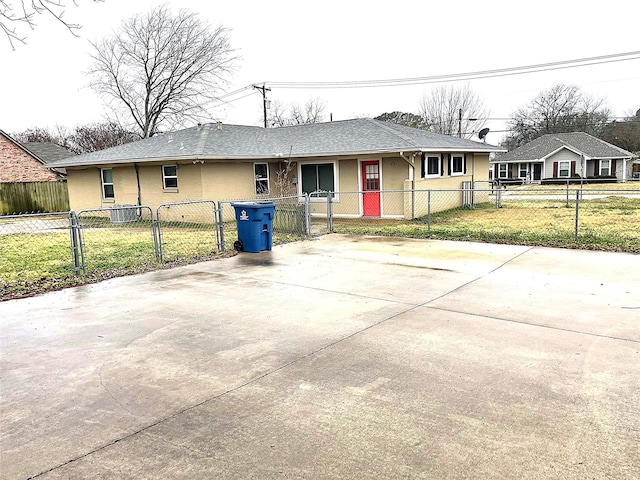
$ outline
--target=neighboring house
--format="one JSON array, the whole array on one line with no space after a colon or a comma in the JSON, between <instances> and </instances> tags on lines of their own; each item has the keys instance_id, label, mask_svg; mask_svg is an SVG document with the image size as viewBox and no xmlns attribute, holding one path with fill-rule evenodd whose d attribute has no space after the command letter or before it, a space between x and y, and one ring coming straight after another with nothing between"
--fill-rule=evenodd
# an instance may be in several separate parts
<instances>
[{"instance_id":1,"label":"neighboring house","mask_svg":"<svg viewBox=\"0 0 640 480\"><path fill-rule=\"evenodd\" d=\"M511 151L498 155L490 161L493 180L518 180L528 183L536 183L548 179L591 178L614 178L620 181L627 181L631 176L631 168L635 155L625 150L583 132L574 132L570 133L546 134Z\"/></svg>"},{"instance_id":2,"label":"neighboring house","mask_svg":"<svg viewBox=\"0 0 640 480\"><path fill-rule=\"evenodd\" d=\"M265 129L260 127L217 124L206 124L55 162L53 166L66 168L71 208L77 211L120 204L147 205L155 209L160 204L184 200L208 199L213 200L244 199L283 195L281 172L287 172L286 182L294 195L313 194L312 201L325 202L328 195L332 196L334 213L338 215L403 217L416 212L410 196L402 193L414 189L460 189L463 181L488 181L489 154L503 149L487 144L370 119L357 119L324 123ZM385 201L381 191L398 191L399 201ZM357 192L351 195L340 196L341 192Z\"/></svg>"},{"instance_id":3,"label":"neighboring house","mask_svg":"<svg viewBox=\"0 0 640 480\"><path fill-rule=\"evenodd\" d=\"M53 162L71 157L76 154L57 144L50 142L25 142L21 145L42 160L47 165ZM52 170L58 173L62 176L66 177L66 172L64 168L53 168Z\"/></svg>"},{"instance_id":4,"label":"neighboring house","mask_svg":"<svg viewBox=\"0 0 640 480\"><path fill-rule=\"evenodd\" d=\"M63 148L53 144L22 144L0 129L0 182L11 183L56 181L64 179L64 170L52 170L46 166L49 161L60 160L74 154Z\"/></svg>"}]
</instances>

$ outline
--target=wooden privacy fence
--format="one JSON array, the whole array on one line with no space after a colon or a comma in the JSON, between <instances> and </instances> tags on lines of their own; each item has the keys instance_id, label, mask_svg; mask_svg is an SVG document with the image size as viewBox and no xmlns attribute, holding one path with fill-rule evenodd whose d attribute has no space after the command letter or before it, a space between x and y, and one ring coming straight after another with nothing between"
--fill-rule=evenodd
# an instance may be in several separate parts
<instances>
[{"instance_id":1,"label":"wooden privacy fence","mask_svg":"<svg viewBox=\"0 0 640 480\"><path fill-rule=\"evenodd\" d=\"M50 212L69 211L69 205L68 188L66 182L31 182L9 183L0 183L0 215L35 212Z\"/></svg>"}]
</instances>

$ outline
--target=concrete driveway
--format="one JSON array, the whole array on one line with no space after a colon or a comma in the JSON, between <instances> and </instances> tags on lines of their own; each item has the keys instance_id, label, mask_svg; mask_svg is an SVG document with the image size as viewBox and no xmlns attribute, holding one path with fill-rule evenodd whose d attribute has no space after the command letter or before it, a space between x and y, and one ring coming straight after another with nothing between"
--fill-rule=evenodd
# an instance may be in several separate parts
<instances>
[{"instance_id":1,"label":"concrete driveway","mask_svg":"<svg viewBox=\"0 0 640 480\"><path fill-rule=\"evenodd\" d=\"M636 479L640 478L640 255L458 242L328 235L315 240L279 246L275 250L113 280L36 297L0 303L1 351L1 479L275 479L445 478L450 479Z\"/></svg>"}]
</instances>

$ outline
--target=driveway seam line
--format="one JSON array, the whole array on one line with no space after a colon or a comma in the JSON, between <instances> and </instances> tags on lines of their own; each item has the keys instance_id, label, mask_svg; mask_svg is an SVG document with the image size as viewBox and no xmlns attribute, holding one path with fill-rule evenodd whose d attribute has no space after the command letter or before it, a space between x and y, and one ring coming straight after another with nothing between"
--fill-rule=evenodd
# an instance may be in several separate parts
<instances>
[{"instance_id":1,"label":"driveway seam line","mask_svg":"<svg viewBox=\"0 0 640 480\"><path fill-rule=\"evenodd\" d=\"M533 323L510 319L462 311L428 305L424 305L425 308L472 316L476 317L480 317L491 320L529 326L549 329L599 338L628 342L640 344L640 340L637 340L613 336L575 330L543 324Z\"/></svg>"},{"instance_id":2,"label":"driveway seam line","mask_svg":"<svg viewBox=\"0 0 640 480\"><path fill-rule=\"evenodd\" d=\"M423 303L419 306L426 306L430 303L440 299L453 293L467 286L492 274L503 267L508 264L527 253L536 248L532 246L512 257L506 260L502 263L493 269L451 290Z\"/></svg>"}]
</instances>

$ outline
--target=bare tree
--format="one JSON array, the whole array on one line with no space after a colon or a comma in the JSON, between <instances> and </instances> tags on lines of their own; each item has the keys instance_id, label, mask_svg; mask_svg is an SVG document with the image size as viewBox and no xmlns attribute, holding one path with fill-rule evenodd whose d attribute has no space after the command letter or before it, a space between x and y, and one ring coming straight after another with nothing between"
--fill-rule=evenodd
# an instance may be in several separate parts
<instances>
[{"instance_id":1,"label":"bare tree","mask_svg":"<svg viewBox=\"0 0 640 480\"><path fill-rule=\"evenodd\" d=\"M20 132L13 133L12 137L22 143L36 142L41 143L54 143L63 147L70 149L69 141L66 127L60 125L56 125L53 130L41 127L32 127Z\"/></svg>"},{"instance_id":2,"label":"bare tree","mask_svg":"<svg viewBox=\"0 0 640 480\"><path fill-rule=\"evenodd\" d=\"M319 98L310 98L303 107L296 103L292 103L287 109L282 103L275 101L271 103L270 112L267 119L269 125L278 127L319 123L324 121L324 117L323 113L327 102Z\"/></svg>"},{"instance_id":3,"label":"bare tree","mask_svg":"<svg viewBox=\"0 0 640 480\"><path fill-rule=\"evenodd\" d=\"M140 138L137 134L123 129L115 123L108 122L106 123L96 123L76 127L73 131L69 132L65 127L58 125L53 131L47 128L36 127L12 134L12 137L22 143L32 142L47 143L54 143L66 148L71 151L78 154L87 153L112 147L131 142Z\"/></svg>"},{"instance_id":4,"label":"bare tree","mask_svg":"<svg viewBox=\"0 0 640 480\"><path fill-rule=\"evenodd\" d=\"M0 29L6 36L12 49L15 50L15 42L26 44L26 37L19 30L20 26L27 27L34 31L36 25L36 17L42 14L47 14L53 17L63 25L75 36L77 36L76 31L82 27L78 24L69 22L63 18L66 7L65 3L61 0L32 0L28 1L22 0L18 1L0 0ZM92 0L95 2L101 2L104 0ZM77 6L76 0L73 0L73 4Z\"/></svg>"},{"instance_id":5,"label":"bare tree","mask_svg":"<svg viewBox=\"0 0 640 480\"><path fill-rule=\"evenodd\" d=\"M207 109L234 70L237 59L231 46L228 30L221 26L213 28L194 13L182 9L175 17L166 4L153 9L146 14L139 14L123 22L122 27L111 36L92 43L94 64L89 73L92 78L91 87L106 100L118 123L136 130L144 138L158 133L162 127L183 126L185 122L211 118Z\"/></svg>"},{"instance_id":6,"label":"bare tree","mask_svg":"<svg viewBox=\"0 0 640 480\"><path fill-rule=\"evenodd\" d=\"M140 139L138 135L123 128L119 125L112 122L96 123L77 127L68 137L69 148L76 153L80 154L87 153L125 144Z\"/></svg>"},{"instance_id":7,"label":"bare tree","mask_svg":"<svg viewBox=\"0 0 640 480\"><path fill-rule=\"evenodd\" d=\"M459 131L466 138L471 138L474 133L474 126L482 124L488 116L488 111L479 95L469 88L469 84L461 87L454 87L450 85L436 87L430 94L424 94L419 107L419 114L424 120L423 128L431 131L448 135L457 135Z\"/></svg>"},{"instance_id":8,"label":"bare tree","mask_svg":"<svg viewBox=\"0 0 640 480\"><path fill-rule=\"evenodd\" d=\"M511 134L506 137L504 144L509 148L514 148L528 142L545 134L581 131L597 136L601 135L610 117L610 111L605 106L605 98L597 98L584 94L577 86L558 84L548 90L542 92L531 101L527 106L519 108L514 112L512 120L508 124Z\"/></svg>"},{"instance_id":9,"label":"bare tree","mask_svg":"<svg viewBox=\"0 0 640 480\"><path fill-rule=\"evenodd\" d=\"M635 113L631 113L622 121L616 120L606 125L601 138L606 141L622 148L628 151L633 152L640 153L640 108Z\"/></svg>"}]
</instances>

